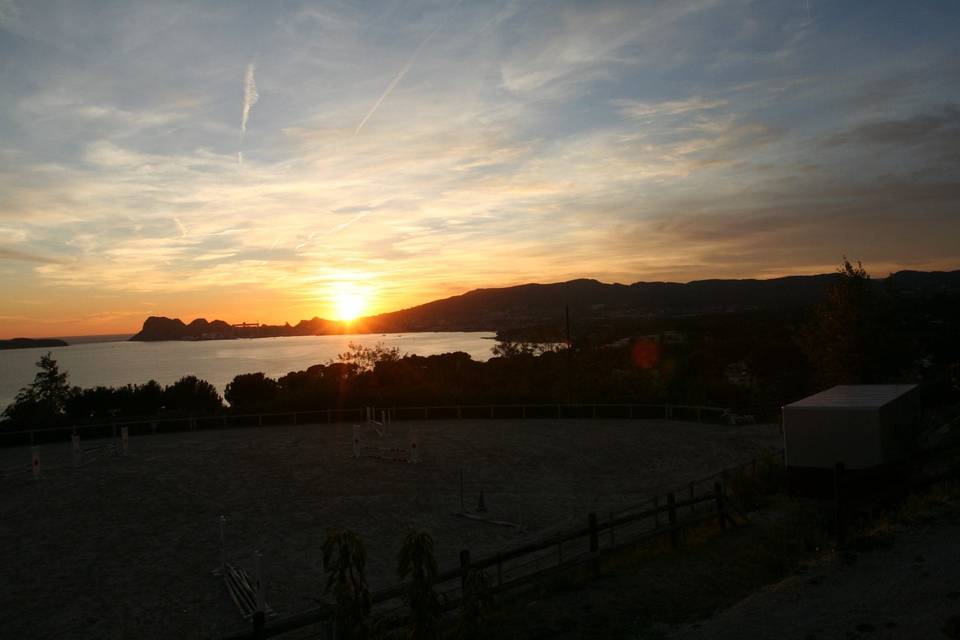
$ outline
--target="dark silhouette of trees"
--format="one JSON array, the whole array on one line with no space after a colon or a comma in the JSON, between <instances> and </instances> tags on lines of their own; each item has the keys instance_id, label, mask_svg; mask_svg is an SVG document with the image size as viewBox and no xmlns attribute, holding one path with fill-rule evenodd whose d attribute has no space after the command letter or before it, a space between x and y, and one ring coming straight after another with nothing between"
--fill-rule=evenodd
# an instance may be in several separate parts
<instances>
[{"instance_id":1,"label":"dark silhouette of trees","mask_svg":"<svg viewBox=\"0 0 960 640\"><path fill-rule=\"evenodd\" d=\"M276 380L268 377L262 372L257 373L241 374L234 377L233 381L227 384L223 398L235 409L239 411L254 411L267 409L276 403L280 390L280 386Z\"/></svg>"},{"instance_id":2,"label":"dark silhouette of trees","mask_svg":"<svg viewBox=\"0 0 960 640\"><path fill-rule=\"evenodd\" d=\"M184 414L211 413L222 409L222 399L212 384L195 376L186 376L166 387L163 393L163 402L165 409L169 412Z\"/></svg>"},{"instance_id":3,"label":"dark silhouette of trees","mask_svg":"<svg viewBox=\"0 0 960 640\"><path fill-rule=\"evenodd\" d=\"M407 627L407 637L413 640L436 640L440 637L438 623L441 611L440 597L435 591L434 586L438 572L438 566L434 556L434 547L432 537L425 532L412 532L407 535L399 554L398 574L402 582L409 580L405 601L410 611Z\"/></svg>"},{"instance_id":4,"label":"dark silhouette of trees","mask_svg":"<svg viewBox=\"0 0 960 640\"><path fill-rule=\"evenodd\" d=\"M333 595L335 599L336 615L335 635L338 640L349 640L366 636L366 619L370 612L372 604L370 592L365 579L366 552L362 541L354 531L340 531L331 529L327 533L323 546L323 567L328 576L324 593Z\"/></svg>"},{"instance_id":5,"label":"dark silhouette of trees","mask_svg":"<svg viewBox=\"0 0 960 640\"><path fill-rule=\"evenodd\" d=\"M72 422L98 422L112 420L118 418L132 418L157 415L163 408L163 388L155 381L151 380L144 384L130 384L117 388L100 386L86 389L74 388L66 404L66 414Z\"/></svg>"},{"instance_id":6,"label":"dark silhouette of trees","mask_svg":"<svg viewBox=\"0 0 960 640\"><path fill-rule=\"evenodd\" d=\"M402 357L399 347L387 347L384 343L379 342L369 348L356 343L350 342L347 347L347 351L338 354L337 358L340 363L354 365L361 371L372 371L378 363L397 361Z\"/></svg>"},{"instance_id":7,"label":"dark silhouette of trees","mask_svg":"<svg viewBox=\"0 0 960 640\"><path fill-rule=\"evenodd\" d=\"M41 369L36 373L33 383L20 389L13 403L7 406L3 413L5 420L12 426L20 428L51 426L61 423L65 416L65 407L72 391L67 383L68 376L67 372L61 372L57 363L49 352L35 364Z\"/></svg>"},{"instance_id":8,"label":"dark silhouette of trees","mask_svg":"<svg viewBox=\"0 0 960 640\"><path fill-rule=\"evenodd\" d=\"M844 256L837 282L829 287L826 300L815 308L813 315L800 330L798 340L811 365L816 381L822 386L845 384L886 382L896 378L903 363L904 354L908 347L905 338L896 334L891 308L860 263L855 266Z\"/></svg>"}]
</instances>

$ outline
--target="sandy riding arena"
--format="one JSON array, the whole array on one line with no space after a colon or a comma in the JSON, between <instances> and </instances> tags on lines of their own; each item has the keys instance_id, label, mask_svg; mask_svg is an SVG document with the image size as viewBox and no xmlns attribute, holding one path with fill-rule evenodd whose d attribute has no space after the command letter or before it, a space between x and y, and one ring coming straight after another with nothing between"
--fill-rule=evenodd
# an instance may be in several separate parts
<instances>
[{"instance_id":1,"label":"sandy riding arena","mask_svg":"<svg viewBox=\"0 0 960 640\"><path fill-rule=\"evenodd\" d=\"M397 421L385 436L363 427L363 456L354 458L352 424L309 425L204 431L130 437L128 455L90 455L82 466L74 467L70 439L38 447L43 479L32 478L29 447L0 449L0 469L22 468L0 478L0 629L10 638L158 638L212 637L247 627L220 579L210 573L219 566L219 516L225 516L225 551L230 562L253 573L255 549L262 552L268 585L267 603L282 615L311 607L322 594L321 546L327 528L350 528L362 535L368 550L368 580L374 590L395 584L395 557L404 533L416 527L433 534L441 567L456 566L459 550L467 548L476 557L530 540L544 532L583 519L589 511L606 513L753 457L782 443L777 425L726 426L654 420L454 420L425 422ZM522 525L513 528L459 517L461 470L465 508L474 511L482 488L489 518ZM404 458L414 432L422 461L411 465Z\"/></svg>"}]
</instances>

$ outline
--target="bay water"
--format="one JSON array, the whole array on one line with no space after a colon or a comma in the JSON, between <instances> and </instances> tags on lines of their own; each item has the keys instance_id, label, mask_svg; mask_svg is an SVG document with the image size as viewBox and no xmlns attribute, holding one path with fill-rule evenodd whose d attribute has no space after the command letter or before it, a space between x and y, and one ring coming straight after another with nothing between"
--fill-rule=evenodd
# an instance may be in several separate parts
<instances>
[{"instance_id":1,"label":"bay water","mask_svg":"<svg viewBox=\"0 0 960 640\"><path fill-rule=\"evenodd\" d=\"M492 356L495 334L480 332L438 332L426 333L307 336L225 340L141 342L120 341L104 342L78 342L66 347L37 348L0 351L0 410L13 401L19 389L31 383L37 371L36 362L48 352L69 375L68 384L82 387L119 386L129 383L144 383L153 378L162 385L169 384L186 375L195 375L213 384L222 395L226 385L238 374L260 372L275 378L290 372L335 360L338 354L346 351L350 342L368 347L381 343L385 346L399 348L402 354L429 355L458 351L467 352L474 360L485 361Z\"/></svg>"}]
</instances>

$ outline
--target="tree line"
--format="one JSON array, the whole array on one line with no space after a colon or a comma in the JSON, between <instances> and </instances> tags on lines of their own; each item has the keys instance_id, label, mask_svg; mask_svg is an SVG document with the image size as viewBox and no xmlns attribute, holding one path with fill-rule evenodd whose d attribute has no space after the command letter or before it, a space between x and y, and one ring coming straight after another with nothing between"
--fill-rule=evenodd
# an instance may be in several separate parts
<instances>
[{"instance_id":1,"label":"tree line","mask_svg":"<svg viewBox=\"0 0 960 640\"><path fill-rule=\"evenodd\" d=\"M670 319L616 320L580 324L567 341L555 332L533 329L531 341L515 334L498 336L493 359L480 363L461 351L430 356L404 355L393 347L352 345L334 360L275 378L261 373L238 374L225 388L223 398L211 383L189 375L165 387L154 381L117 387L72 388L49 353L37 363L40 369L33 383L23 388L3 414L5 428L21 428L144 417L299 411L353 407L543 403L644 403L699 404L725 406L774 419L782 405L838 383L924 382L942 402L960 400L960 300L955 294L917 300L897 291L877 291L863 266L844 260L839 270L841 277L820 305L803 311L763 311Z\"/></svg>"}]
</instances>

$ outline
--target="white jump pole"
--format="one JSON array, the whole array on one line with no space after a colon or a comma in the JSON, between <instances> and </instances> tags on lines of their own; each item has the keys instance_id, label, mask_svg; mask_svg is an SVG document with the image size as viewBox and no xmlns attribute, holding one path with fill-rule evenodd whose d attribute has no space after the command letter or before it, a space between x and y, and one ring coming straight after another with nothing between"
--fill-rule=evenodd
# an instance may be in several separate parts
<instances>
[{"instance_id":1,"label":"white jump pole","mask_svg":"<svg viewBox=\"0 0 960 640\"><path fill-rule=\"evenodd\" d=\"M80 437L77 433L71 436L72 445L73 463L74 468L82 466L82 451Z\"/></svg>"},{"instance_id":2,"label":"white jump pole","mask_svg":"<svg viewBox=\"0 0 960 640\"><path fill-rule=\"evenodd\" d=\"M31 459L32 471L34 479L41 479L41 470L39 452L39 448L35 446L31 448Z\"/></svg>"},{"instance_id":3,"label":"white jump pole","mask_svg":"<svg viewBox=\"0 0 960 640\"><path fill-rule=\"evenodd\" d=\"M120 446L121 455L126 456L128 452L129 440L129 430L127 426L123 426L121 429L121 437Z\"/></svg>"},{"instance_id":4,"label":"white jump pole","mask_svg":"<svg viewBox=\"0 0 960 640\"><path fill-rule=\"evenodd\" d=\"M353 425L353 458L359 458L361 451L360 436L360 425Z\"/></svg>"}]
</instances>

